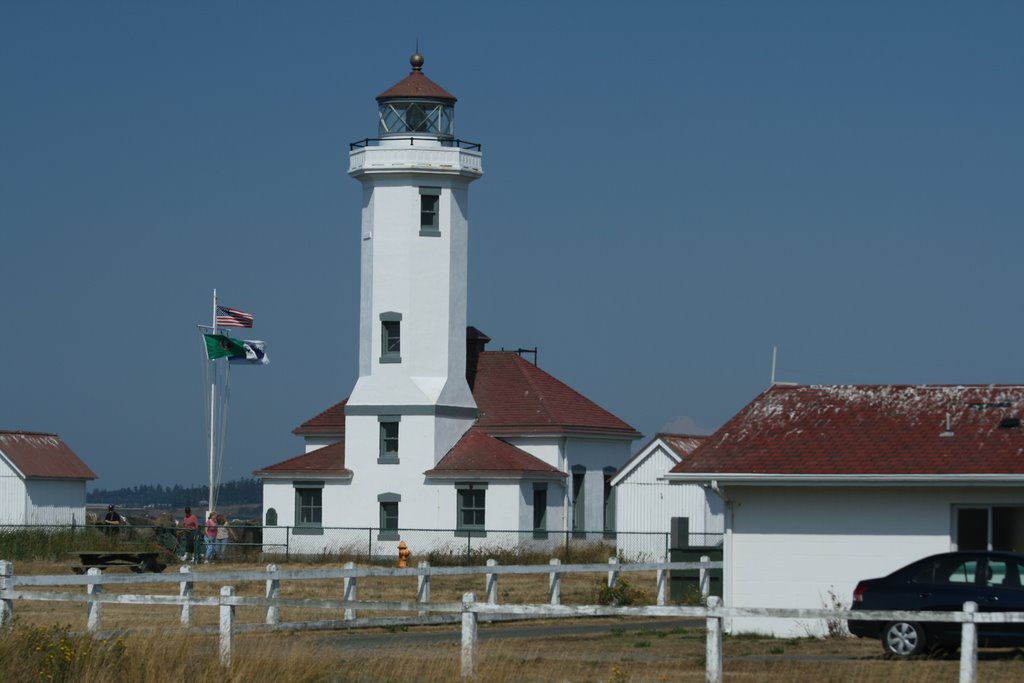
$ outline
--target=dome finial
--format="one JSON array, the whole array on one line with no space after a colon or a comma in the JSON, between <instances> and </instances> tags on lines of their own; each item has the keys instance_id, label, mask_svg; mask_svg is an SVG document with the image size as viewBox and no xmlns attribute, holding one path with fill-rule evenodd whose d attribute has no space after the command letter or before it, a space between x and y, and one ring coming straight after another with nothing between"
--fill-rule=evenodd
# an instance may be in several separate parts
<instances>
[{"instance_id":1,"label":"dome finial","mask_svg":"<svg viewBox=\"0 0 1024 683\"><path fill-rule=\"evenodd\" d=\"M422 66L424 62L424 57L419 53L418 37L416 43L416 49L414 53L410 58L410 63L414 72L418 72L422 70Z\"/></svg>"}]
</instances>

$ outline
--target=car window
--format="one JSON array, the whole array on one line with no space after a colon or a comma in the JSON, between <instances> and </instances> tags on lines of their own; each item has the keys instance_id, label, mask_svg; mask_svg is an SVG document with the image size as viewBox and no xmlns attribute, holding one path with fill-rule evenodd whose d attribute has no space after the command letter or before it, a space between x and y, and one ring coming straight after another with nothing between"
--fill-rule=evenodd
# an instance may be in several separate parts
<instances>
[{"instance_id":1,"label":"car window","mask_svg":"<svg viewBox=\"0 0 1024 683\"><path fill-rule=\"evenodd\" d=\"M1022 568L1019 563L1012 561L1007 561L999 559L990 559L987 564L985 574L986 582L986 586L992 587L995 586L1017 590L1023 590L1020 579L1022 572Z\"/></svg>"},{"instance_id":2,"label":"car window","mask_svg":"<svg viewBox=\"0 0 1024 683\"><path fill-rule=\"evenodd\" d=\"M961 583L970 584L975 582L978 561L959 558L944 557L935 559L925 564L913 579L915 583L941 584L946 583Z\"/></svg>"},{"instance_id":3,"label":"car window","mask_svg":"<svg viewBox=\"0 0 1024 683\"><path fill-rule=\"evenodd\" d=\"M976 574L977 565L976 561L971 560L965 562L957 563L947 578L947 581L951 583L974 583Z\"/></svg>"}]
</instances>

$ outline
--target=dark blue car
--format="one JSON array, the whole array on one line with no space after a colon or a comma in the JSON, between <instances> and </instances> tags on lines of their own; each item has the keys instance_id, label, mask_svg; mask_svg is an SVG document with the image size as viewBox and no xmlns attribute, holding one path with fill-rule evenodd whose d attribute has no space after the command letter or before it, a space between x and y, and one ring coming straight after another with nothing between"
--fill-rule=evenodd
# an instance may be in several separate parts
<instances>
[{"instance_id":1,"label":"dark blue car","mask_svg":"<svg viewBox=\"0 0 1024 683\"><path fill-rule=\"evenodd\" d=\"M930 556L899 569L885 577L859 581L853 595L853 610L961 611L965 601L977 602L979 611L1024 611L1024 555L1008 552L964 551ZM957 623L898 621L891 622L848 620L848 626L852 634L859 637L879 638L886 653L895 657L903 658L921 654L934 649L958 647L961 639L961 625ZM980 646L1007 646L1024 644L1024 623L978 624L978 642Z\"/></svg>"}]
</instances>

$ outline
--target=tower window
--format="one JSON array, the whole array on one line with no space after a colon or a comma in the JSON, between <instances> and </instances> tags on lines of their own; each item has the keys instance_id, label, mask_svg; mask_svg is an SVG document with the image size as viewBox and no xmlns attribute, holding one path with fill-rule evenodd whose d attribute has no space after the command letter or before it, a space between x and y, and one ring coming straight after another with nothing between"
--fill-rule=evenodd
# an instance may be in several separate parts
<instances>
[{"instance_id":1,"label":"tower window","mask_svg":"<svg viewBox=\"0 0 1024 683\"><path fill-rule=\"evenodd\" d=\"M439 210L440 188L436 187L419 187L420 199L420 236L440 236L439 223Z\"/></svg>"},{"instance_id":2,"label":"tower window","mask_svg":"<svg viewBox=\"0 0 1024 683\"><path fill-rule=\"evenodd\" d=\"M379 452L378 463L387 464L394 464L399 462L399 432L400 416L384 416L382 415L378 417L380 433Z\"/></svg>"},{"instance_id":3,"label":"tower window","mask_svg":"<svg viewBox=\"0 0 1024 683\"><path fill-rule=\"evenodd\" d=\"M399 504L401 500L401 495L396 493L389 493L378 494L378 498L380 513L380 528L378 540L399 540Z\"/></svg>"},{"instance_id":4,"label":"tower window","mask_svg":"<svg viewBox=\"0 0 1024 683\"><path fill-rule=\"evenodd\" d=\"M400 354L401 346L400 340L401 336L401 324L402 314L393 312L388 312L380 314L381 326L381 352L380 363L401 363L401 358Z\"/></svg>"}]
</instances>

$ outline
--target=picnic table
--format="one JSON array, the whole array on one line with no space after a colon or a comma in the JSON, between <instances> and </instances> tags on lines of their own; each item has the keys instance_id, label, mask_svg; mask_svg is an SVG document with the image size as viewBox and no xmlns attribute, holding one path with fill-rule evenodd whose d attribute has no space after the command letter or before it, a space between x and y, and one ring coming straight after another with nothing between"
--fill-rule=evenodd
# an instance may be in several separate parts
<instances>
[{"instance_id":1,"label":"picnic table","mask_svg":"<svg viewBox=\"0 0 1024 683\"><path fill-rule=\"evenodd\" d=\"M76 553L79 557L81 564L71 566L72 571L78 574L84 574L91 568L108 569L112 568L125 567L136 573L147 572L159 573L163 571L167 565L159 561L160 551L83 551Z\"/></svg>"}]
</instances>

